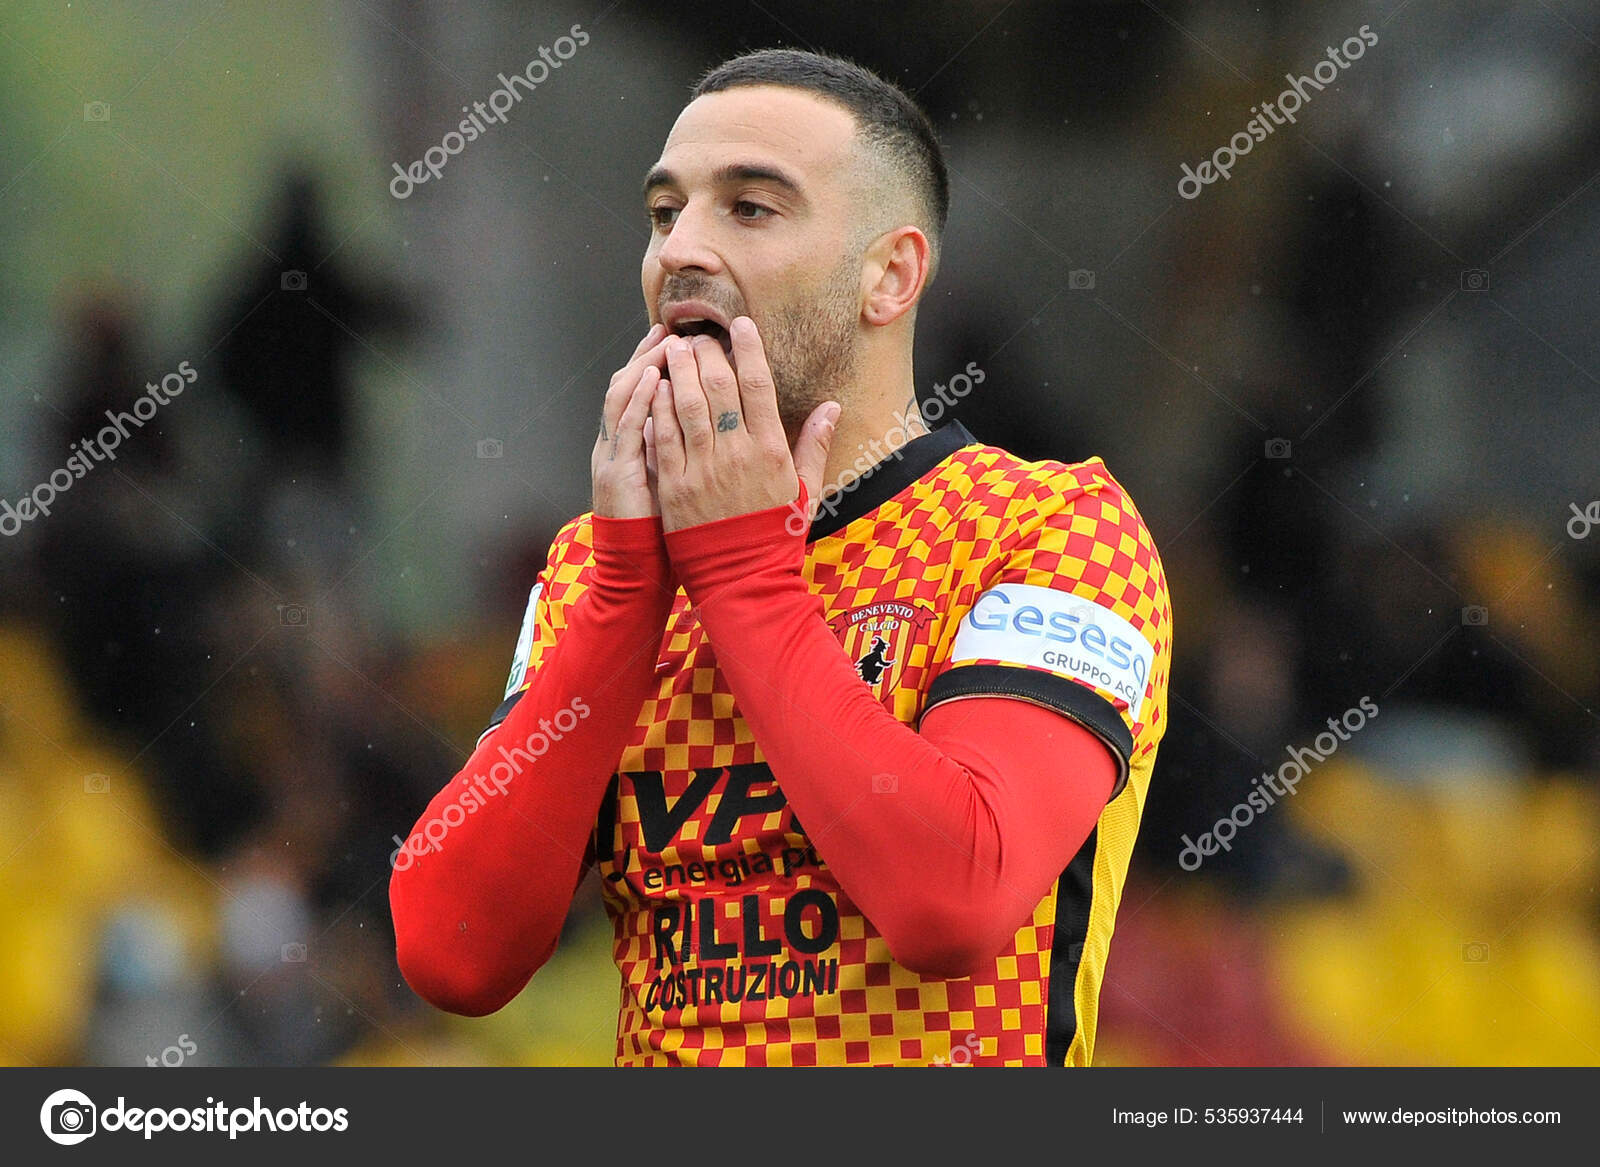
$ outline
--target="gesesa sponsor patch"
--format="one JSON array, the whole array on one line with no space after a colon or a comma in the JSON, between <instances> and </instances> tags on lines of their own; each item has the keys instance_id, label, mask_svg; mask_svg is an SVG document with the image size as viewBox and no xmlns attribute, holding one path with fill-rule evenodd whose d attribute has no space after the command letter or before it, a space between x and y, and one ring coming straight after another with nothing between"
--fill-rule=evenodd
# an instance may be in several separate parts
<instances>
[{"instance_id":1,"label":"gesesa sponsor patch","mask_svg":"<svg viewBox=\"0 0 1600 1167\"><path fill-rule=\"evenodd\" d=\"M1137 721L1155 654L1153 647L1129 621L1101 605L1084 598L1037 585L1011 583L998 585L982 594L960 623L953 647L952 665L981 660L1045 669L1080 681L1113 694L1127 703L1132 719Z\"/></svg>"}]
</instances>

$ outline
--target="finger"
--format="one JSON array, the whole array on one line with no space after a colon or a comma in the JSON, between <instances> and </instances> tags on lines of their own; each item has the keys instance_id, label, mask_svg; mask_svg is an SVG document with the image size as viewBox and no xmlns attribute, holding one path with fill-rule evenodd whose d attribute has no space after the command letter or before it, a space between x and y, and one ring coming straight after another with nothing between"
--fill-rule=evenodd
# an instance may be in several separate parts
<instances>
[{"instance_id":1,"label":"finger","mask_svg":"<svg viewBox=\"0 0 1600 1167\"><path fill-rule=\"evenodd\" d=\"M643 427L643 436L647 476L650 485L654 490L658 475L658 461L655 446L654 421L653 416L646 416ZM655 394L653 387L651 397L653 405Z\"/></svg>"},{"instance_id":2,"label":"finger","mask_svg":"<svg viewBox=\"0 0 1600 1167\"><path fill-rule=\"evenodd\" d=\"M837 421L841 408L837 402L824 402L811 413L797 438L793 453L794 466L801 482L805 484L810 502L810 512L806 515L809 522L822 498L824 476Z\"/></svg>"},{"instance_id":3,"label":"finger","mask_svg":"<svg viewBox=\"0 0 1600 1167\"><path fill-rule=\"evenodd\" d=\"M666 342L671 336L659 325L653 327L651 332L625 365L614 373L611 379L612 384L623 378L634 378L646 364L654 364L664 368ZM654 340L649 339L653 334Z\"/></svg>"},{"instance_id":4,"label":"finger","mask_svg":"<svg viewBox=\"0 0 1600 1167\"><path fill-rule=\"evenodd\" d=\"M611 442L610 459L641 459L644 453L644 425L649 413L650 405L660 373L653 365L645 369L618 423Z\"/></svg>"},{"instance_id":5,"label":"finger","mask_svg":"<svg viewBox=\"0 0 1600 1167\"><path fill-rule=\"evenodd\" d=\"M664 325L658 323L653 325L636 347L629 359L630 364L642 355L658 341L665 331Z\"/></svg>"},{"instance_id":6,"label":"finger","mask_svg":"<svg viewBox=\"0 0 1600 1167\"><path fill-rule=\"evenodd\" d=\"M739 385L732 366L718 343L708 336L697 336L691 341L700 382L705 392L714 443L721 437L734 435L743 425Z\"/></svg>"},{"instance_id":7,"label":"finger","mask_svg":"<svg viewBox=\"0 0 1600 1167\"><path fill-rule=\"evenodd\" d=\"M672 386L671 398L686 455L692 452L708 452L712 445L710 410L703 388L700 383L697 365L689 342L681 338L669 338L667 350L668 371Z\"/></svg>"},{"instance_id":8,"label":"finger","mask_svg":"<svg viewBox=\"0 0 1600 1167\"><path fill-rule=\"evenodd\" d=\"M673 387L670 380L663 378L655 387L651 408L658 473L662 477L671 479L682 478L686 468L686 454L673 400Z\"/></svg>"},{"instance_id":9,"label":"finger","mask_svg":"<svg viewBox=\"0 0 1600 1167\"><path fill-rule=\"evenodd\" d=\"M774 381L757 327L749 316L738 316L731 322L730 329L739 393L746 423L752 432L782 428Z\"/></svg>"},{"instance_id":10,"label":"finger","mask_svg":"<svg viewBox=\"0 0 1600 1167\"><path fill-rule=\"evenodd\" d=\"M665 333L660 333L655 342L612 376L603 405L600 426L600 441L608 441L616 430L618 422L647 367L661 369L665 361Z\"/></svg>"}]
</instances>

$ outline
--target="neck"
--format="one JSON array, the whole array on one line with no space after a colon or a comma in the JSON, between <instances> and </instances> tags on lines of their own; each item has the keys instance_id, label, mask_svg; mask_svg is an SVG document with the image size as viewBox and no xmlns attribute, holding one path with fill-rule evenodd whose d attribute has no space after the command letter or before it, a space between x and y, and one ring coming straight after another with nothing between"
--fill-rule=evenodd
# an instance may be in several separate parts
<instances>
[{"instance_id":1,"label":"neck","mask_svg":"<svg viewBox=\"0 0 1600 1167\"><path fill-rule=\"evenodd\" d=\"M861 374L839 397L842 410L835 429L823 482L823 492L845 488L856 478L895 453L902 445L930 431L923 421L916 402L910 355L897 356L891 361L862 363Z\"/></svg>"}]
</instances>

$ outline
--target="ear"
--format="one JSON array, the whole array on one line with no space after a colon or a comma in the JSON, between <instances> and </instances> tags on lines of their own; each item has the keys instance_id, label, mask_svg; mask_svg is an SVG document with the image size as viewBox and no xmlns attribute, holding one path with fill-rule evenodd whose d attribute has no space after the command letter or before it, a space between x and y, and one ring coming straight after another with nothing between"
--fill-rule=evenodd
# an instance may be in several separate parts
<instances>
[{"instance_id":1,"label":"ear","mask_svg":"<svg viewBox=\"0 0 1600 1167\"><path fill-rule=\"evenodd\" d=\"M906 225L882 234L868 246L863 262L863 319L875 326L889 325L916 306L928 278L931 252L926 236L915 226Z\"/></svg>"}]
</instances>

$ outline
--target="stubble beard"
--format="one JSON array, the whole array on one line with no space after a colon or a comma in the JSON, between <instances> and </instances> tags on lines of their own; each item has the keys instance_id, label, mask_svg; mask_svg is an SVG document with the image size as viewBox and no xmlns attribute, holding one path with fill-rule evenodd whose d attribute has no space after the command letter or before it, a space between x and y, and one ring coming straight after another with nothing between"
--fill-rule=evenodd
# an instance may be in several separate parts
<instances>
[{"instance_id":1,"label":"stubble beard","mask_svg":"<svg viewBox=\"0 0 1600 1167\"><path fill-rule=\"evenodd\" d=\"M848 257L830 275L814 295L784 306L767 326L771 334L766 343L767 358L773 374L780 416L791 444L805 421L817 407L829 400L848 406L859 364L859 336L858 269Z\"/></svg>"},{"instance_id":2,"label":"stubble beard","mask_svg":"<svg viewBox=\"0 0 1600 1167\"><path fill-rule=\"evenodd\" d=\"M767 363L772 374L780 417L791 445L808 417L822 403L832 400L848 407L859 362L858 261L846 256L814 292L784 305L758 324ZM709 278L688 275L669 279L662 292L662 304L688 299L701 299L718 306L731 318L748 312L742 301L729 305Z\"/></svg>"}]
</instances>

